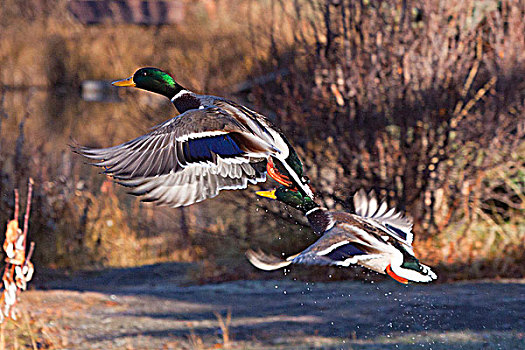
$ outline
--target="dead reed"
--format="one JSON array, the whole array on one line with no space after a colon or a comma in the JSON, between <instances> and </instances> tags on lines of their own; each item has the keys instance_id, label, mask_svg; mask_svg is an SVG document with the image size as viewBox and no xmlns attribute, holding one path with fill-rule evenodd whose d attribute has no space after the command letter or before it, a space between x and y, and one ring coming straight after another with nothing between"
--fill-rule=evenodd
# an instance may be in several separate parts
<instances>
[{"instance_id":1,"label":"dead reed","mask_svg":"<svg viewBox=\"0 0 525 350\"><path fill-rule=\"evenodd\" d=\"M27 284L32 278L34 271L34 267L31 260L34 250L34 242L31 242L29 250L26 255L26 247L30 213L33 181L29 179L26 210L24 217L24 222L23 231L19 227L19 194L16 188L14 192L15 196L15 208L13 220L8 222L3 247L6 255L4 273L2 278L3 284L3 291L0 297L0 323L3 323L5 319L17 320L17 312L15 307L19 299L19 294L27 288Z\"/></svg>"}]
</instances>

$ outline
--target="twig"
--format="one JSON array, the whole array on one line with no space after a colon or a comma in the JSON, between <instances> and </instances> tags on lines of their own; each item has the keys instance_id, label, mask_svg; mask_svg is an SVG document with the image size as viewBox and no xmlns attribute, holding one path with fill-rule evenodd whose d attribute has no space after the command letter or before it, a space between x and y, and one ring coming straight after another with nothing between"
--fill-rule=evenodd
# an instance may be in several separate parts
<instances>
[{"instance_id":1,"label":"twig","mask_svg":"<svg viewBox=\"0 0 525 350\"><path fill-rule=\"evenodd\" d=\"M230 336L229 327L231 323L231 319L232 315L231 313L231 309L228 309L227 316L226 314L226 319L223 318L220 313L214 311L214 315L215 315L218 321L220 329L221 329L223 341L223 346L225 347L229 347L230 343Z\"/></svg>"},{"instance_id":2,"label":"twig","mask_svg":"<svg viewBox=\"0 0 525 350\"><path fill-rule=\"evenodd\" d=\"M24 238L23 244L24 250L25 251L26 246L26 242L28 227L28 223L31 205L32 191L33 179L29 177L28 186L28 190L27 199L26 210L24 220L23 236Z\"/></svg>"},{"instance_id":3,"label":"twig","mask_svg":"<svg viewBox=\"0 0 525 350\"><path fill-rule=\"evenodd\" d=\"M28 312L27 311L23 313L26 323L28 331L31 341L33 350L38 350L38 349L33 332L31 328L28 316Z\"/></svg>"},{"instance_id":4,"label":"twig","mask_svg":"<svg viewBox=\"0 0 525 350\"><path fill-rule=\"evenodd\" d=\"M18 221L19 209L19 194L18 189L14 189L15 201L15 207L14 216L14 220Z\"/></svg>"},{"instance_id":5,"label":"twig","mask_svg":"<svg viewBox=\"0 0 525 350\"><path fill-rule=\"evenodd\" d=\"M27 264L30 260L33 254L34 250L35 243L31 241L29 251L26 258L24 262L24 267L28 265Z\"/></svg>"}]
</instances>

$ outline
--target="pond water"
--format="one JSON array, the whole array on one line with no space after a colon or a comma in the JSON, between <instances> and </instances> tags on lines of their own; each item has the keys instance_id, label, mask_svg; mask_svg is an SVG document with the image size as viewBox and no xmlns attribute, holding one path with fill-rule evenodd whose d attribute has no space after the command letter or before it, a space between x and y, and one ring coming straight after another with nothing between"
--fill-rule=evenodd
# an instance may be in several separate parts
<instances>
[{"instance_id":1,"label":"pond water","mask_svg":"<svg viewBox=\"0 0 525 350\"><path fill-rule=\"evenodd\" d=\"M40 88L31 88L20 90L4 90L2 129L3 146L8 148L17 137L22 122L26 137L25 142L30 148L36 145L53 154L62 154L72 139L82 144L100 144L100 146L108 146L116 142L122 142L127 138L137 136L157 123L174 116L175 112L166 99L148 93L129 90L125 91L119 91L108 82L86 81L79 90L70 91L66 90L48 90Z\"/></svg>"}]
</instances>

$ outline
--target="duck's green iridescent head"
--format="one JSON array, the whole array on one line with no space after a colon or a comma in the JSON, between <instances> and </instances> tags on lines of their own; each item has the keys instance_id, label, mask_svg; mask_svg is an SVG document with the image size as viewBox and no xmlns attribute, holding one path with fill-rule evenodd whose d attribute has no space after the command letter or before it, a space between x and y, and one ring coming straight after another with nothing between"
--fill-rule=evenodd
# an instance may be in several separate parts
<instances>
[{"instance_id":1,"label":"duck's green iridescent head","mask_svg":"<svg viewBox=\"0 0 525 350\"><path fill-rule=\"evenodd\" d=\"M280 201L305 213L319 206L315 203L309 196L304 196L298 191L289 187L281 186L276 189L269 191L257 191L256 194L260 196Z\"/></svg>"},{"instance_id":2,"label":"duck's green iridescent head","mask_svg":"<svg viewBox=\"0 0 525 350\"><path fill-rule=\"evenodd\" d=\"M171 99L174 96L183 89L169 74L157 68L149 67L138 69L131 77L122 80L114 81L111 85L122 87L128 87L132 86L152 92L161 94Z\"/></svg>"}]
</instances>

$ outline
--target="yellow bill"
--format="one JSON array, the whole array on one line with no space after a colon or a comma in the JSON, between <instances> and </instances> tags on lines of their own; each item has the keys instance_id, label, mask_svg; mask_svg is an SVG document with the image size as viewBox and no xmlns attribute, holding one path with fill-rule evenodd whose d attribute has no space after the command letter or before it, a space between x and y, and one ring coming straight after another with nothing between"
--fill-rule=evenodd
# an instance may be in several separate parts
<instances>
[{"instance_id":1,"label":"yellow bill","mask_svg":"<svg viewBox=\"0 0 525 350\"><path fill-rule=\"evenodd\" d=\"M136 86L135 82L133 80L133 76L130 77L126 79L119 80L112 82L112 85L120 87L130 87Z\"/></svg>"},{"instance_id":2,"label":"yellow bill","mask_svg":"<svg viewBox=\"0 0 525 350\"><path fill-rule=\"evenodd\" d=\"M259 196L268 198L273 199L277 199L276 194L275 196L276 190L275 188L274 190L268 191L257 191L256 194L257 195Z\"/></svg>"}]
</instances>

